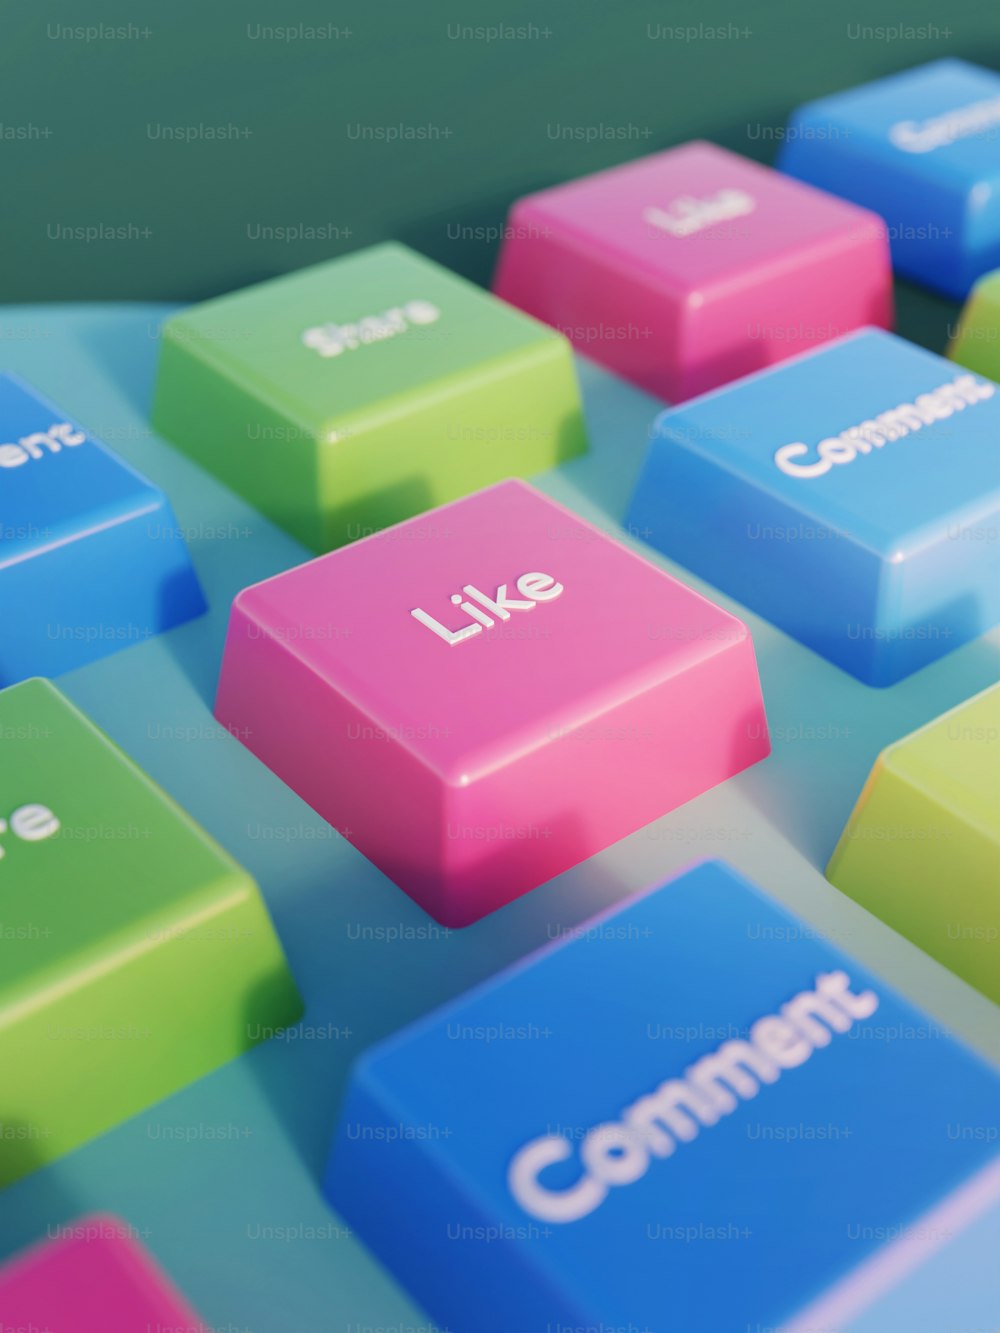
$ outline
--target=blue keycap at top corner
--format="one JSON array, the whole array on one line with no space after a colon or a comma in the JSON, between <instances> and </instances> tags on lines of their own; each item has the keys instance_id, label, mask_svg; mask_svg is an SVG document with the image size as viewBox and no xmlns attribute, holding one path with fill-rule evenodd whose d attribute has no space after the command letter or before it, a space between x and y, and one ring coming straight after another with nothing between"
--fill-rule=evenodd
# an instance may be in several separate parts
<instances>
[{"instance_id":1,"label":"blue keycap at top corner","mask_svg":"<svg viewBox=\"0 0 1000 1333\"><path fill-rule=\"evenodd\" d=\"M894 269L914 280L958 299L965 296L978 277L1000 265L1000 73L948 57L801 106L791 119L777 164L782 171L873 210L887 221Z\"/></svg>"}]
</instances>

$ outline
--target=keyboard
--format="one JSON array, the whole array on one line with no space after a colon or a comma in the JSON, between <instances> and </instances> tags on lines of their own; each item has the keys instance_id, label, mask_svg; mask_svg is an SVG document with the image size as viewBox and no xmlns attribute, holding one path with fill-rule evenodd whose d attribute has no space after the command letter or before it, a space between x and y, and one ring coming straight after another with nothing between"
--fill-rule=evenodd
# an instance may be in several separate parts
<instances>
[{"instance_id":1,"label":"keyboard","mask_svg":"<svg viewBox=\"0 0 1000 1333\"><path fill-rule=\"evenodd\" d=\"M855 126L841 141L803 135L779 174L702 143L673 149L518 202L492 296L395 243L196 306L20 306L0 310L0 601L9 631L0 651L0 1046L0 1327L88 1333L175 1328L273 1333L377 1329L549 1333L554 1329L934 1331L993 1327L998 1307L1000 745L996 301L988 212L973 235L950 236L940 285L969 305L923 347L888 268L928 280L885 199L870 136L903 123L892 142L947 192L978 171L995 75L948 66L799 118ZM954 145L960 168L941 185L933 154Z\"/></svg>"}]
</instances>

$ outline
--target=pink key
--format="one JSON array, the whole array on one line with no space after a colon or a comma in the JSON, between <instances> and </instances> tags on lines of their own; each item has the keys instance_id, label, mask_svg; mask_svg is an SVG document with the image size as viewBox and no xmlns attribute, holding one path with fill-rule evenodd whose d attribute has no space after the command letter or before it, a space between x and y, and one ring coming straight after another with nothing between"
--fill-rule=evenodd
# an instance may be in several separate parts
<instances>
[{"instance_id":1,"label":"pink key","mask_svg":"<svg viewBox=\"0 0 1000 1333\"><path fill-rule=\"evenodd\" d=\"M893 310L890 261L885 225L879 216L709 143L693 142L521 199L513 209L494 284L497 295L562 331L585 354L663 398L676 402L780 361L864 325L891 327Z\"/></svg>"},{"instance_id":2,"label":"pink key","mask_svg":"<svg viewBox=\"0 0 1000 1333\"><path fill-rule=\"evenodd\" d=\"M216 716L277 774L434 917L447 925L467 925L764 757L770 751L752 642L745 624L520 481L506 481L249 587L233 603L216 706Z\"/></svg>"},{"instance_id":3,"label":"pink key","mask_svg":"<svg viewBox=\"0 0 1000 1333\"><path fill-rule=\"evenodd\" d=\"M173 1288L140 1243L133 1239L128 1224L110 1215L94 1214L63 1227L58 1238L40 1242L0 1268L0 1328L43 1333L151 1333L160 1328L176 1333L208 1333L205 1325Z\"/></svg>"}]
</instances>

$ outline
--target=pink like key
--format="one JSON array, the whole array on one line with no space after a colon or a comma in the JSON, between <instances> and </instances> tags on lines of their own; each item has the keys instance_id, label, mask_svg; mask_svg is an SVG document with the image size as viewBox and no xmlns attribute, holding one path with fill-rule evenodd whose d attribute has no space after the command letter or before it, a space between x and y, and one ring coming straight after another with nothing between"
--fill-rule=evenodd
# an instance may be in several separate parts
<instances>
[{"instance_id":1,"label":"pink like key","mask_svg":"<svg viewBox=\"0 0 1000 1333\"><path fill-rule=\"evenodd\" d=\"M0 1267L0 1328L51 1333L151 1333L158 1328L178 1333L209 1333L205 1325L177 1293L123 1220L95 1213L60 1228L58 1237L40 1242Z\"/></svg>"},{"instance_id":2,"label":"pink like key","mask_svg":"<svg viewBox=\"0 0 1000 1333\"><path fill-rule=\"evenodd\" d=\"M693 142L526 197L514 205L494 284L496 294L563 332L581 352L670 402L691 397L865 325L891 327L893 310L890 263L885 224L877 215L710 143Z\"/></svg>"},{"instance_id":3,"label":"pink like key","mask_svg":"<svg viewBox=\"0 0 1000 1333\"><path fill-rule=\"evenodd\" d=\"M469 924L762 758L769 749L753 646L745 624L524 483L505 481L247 588L233 602L215 713L254 753L436 919L455 926Z\"/></svg>"}]
</instances>

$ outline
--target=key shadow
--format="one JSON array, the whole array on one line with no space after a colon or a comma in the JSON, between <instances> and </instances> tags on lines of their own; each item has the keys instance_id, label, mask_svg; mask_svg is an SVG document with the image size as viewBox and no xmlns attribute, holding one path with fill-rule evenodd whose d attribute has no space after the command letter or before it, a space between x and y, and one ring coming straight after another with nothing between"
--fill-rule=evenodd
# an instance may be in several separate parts
<instances>
[{"instance_id":1,"label":"key shadow","mask_svg":"<svg viewBox=\"0 0 1000 1333\"><path fill-rule=\"evenodd\" d=\"M540 476L538 482L548 494L582 513L588 505L619 528L641 469L652 433L652 424L667 405L577 353L575 359L590 447L587 452Z\"/></svg>"},{"instance_id":2,"label":"key shadow","mask_svg":"<svg viewBox=\"0 0 1000 1333\"><path fill-rule=\"evenodd\" d=\"M904 280L896 279L894 285L896 304L896 326L899 332L909 340L939 355L944 355L948 343L958 321L961 303L916 286Z\"/></svg>"},{"instance_id":3,"label":"key shadow","mask_svg":"<svg viewBox=\"0 0 1000 1333\"><path fill-rule=\"evenodd\" d=\"M253 1071L262 1091L312 1180L321 1180L335 1132L353 1060L366 1049L499 972L625 896L626 889L597 856L588 859L472 925L459 929L440 926L361 855L351 858L354 874L339 875L336 894L328 882L314 882L296 909L296 916L310 921L310 956L323 955L323 970L300 978L306 1014L291 1040L269 1041L253 1052ZM296 950L289 941L289 953L294 971Z\"/></svg>"},{"instance_id":4,"label":"key shadow","mask_svg":"<svg viewBox=\"0 0 1000 1333\"><path fill-rule=\"evenodd\" d=\"M48 1161L41 1149L42 1128L19 1119L0 1115L0 1253L4 1259L45 1236L49 1229L73 1219L85 1211L69 1190L59 1172L59 1162ZM12 1147L18 1149L15 1163Z\"/></svg>"}]
</instances>

